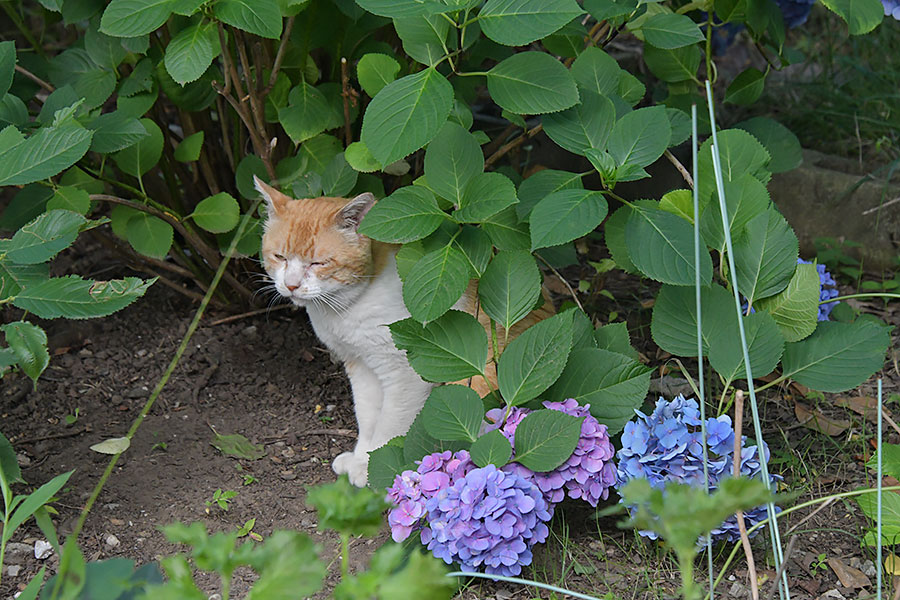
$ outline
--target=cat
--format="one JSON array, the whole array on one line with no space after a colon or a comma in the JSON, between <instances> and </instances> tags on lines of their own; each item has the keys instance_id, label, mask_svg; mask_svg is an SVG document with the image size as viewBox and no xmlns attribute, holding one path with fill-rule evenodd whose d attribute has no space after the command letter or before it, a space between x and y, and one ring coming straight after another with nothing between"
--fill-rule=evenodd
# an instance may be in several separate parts
<instances>
[{"instance_id":1,"label":"cat","mask_svg":"<svg viewBox=\"0 0 900 600\"><path fill-rule=\"evenodd\" d=\"M424 380L410 367L405 351L396 349L387 325L411 316L402 299L402 284L397 272L395 256L401 246L375 241L357 232L359 224L377 200L370 192L362 193L351 199L326 197L294 200L254 176L255 186L268 204L262 243L263 265L278 293L297 305L305 307L316 335L343 364L350 382L358 428L355 450L342 453L333 460L332 467L337 474L347 474L352 484L361 487L367 483L369 453L395 437L406 433L435 384ZM553 313L553 306L545 292L544 305L511 328L509 337L500 327L499 339L503 343L531 324ZM483 311L477 311L477 287L473 281L454 307L476 315L487 330L489 322ZM482 395L497 387L493 364L489 364L486 370L490 384L479 376L464 382Z\"/></svg>"}]
</instances>

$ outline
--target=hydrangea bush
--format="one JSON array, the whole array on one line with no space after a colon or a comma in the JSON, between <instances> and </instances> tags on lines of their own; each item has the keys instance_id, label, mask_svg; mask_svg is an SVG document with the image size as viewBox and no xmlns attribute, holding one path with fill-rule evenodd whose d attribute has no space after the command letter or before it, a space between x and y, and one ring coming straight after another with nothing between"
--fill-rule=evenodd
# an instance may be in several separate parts
<instances>
[{"instance_id":1,"label":"hydrangea bush","mask_svg":"<svg viewBox=\"0 0 900 600\"><path fill-rule=\"evenodd\" d=\"M636 410L637 418L626 424L621 440L622 446L617 453L618 463L616 485L617 490L635 479L646 479L654 489L663 490L668 482L701 487L705 486L704 453L699 405L696 400L679 395L670 402L660 397L650 416ZM720 482L733 476L734 442L735 435L729 415L707 419L707 470L710 493L719 487ZM763 458L761 458L759 445L745 446L745 435L741 442L740 472L742 476L759 479L761 475L761 460L768 461L769 451L765 442L761 442ZM736 541L741 538L736 516L732 515L710 533L717 540ZM766 517L766 507L760 506L744 513L744 520L748 529ZM656 540L657 534L649 530L641 530L640 535ZM772 484L781 479L778 475L770 475Z\"/></svg>"}]
</instances>

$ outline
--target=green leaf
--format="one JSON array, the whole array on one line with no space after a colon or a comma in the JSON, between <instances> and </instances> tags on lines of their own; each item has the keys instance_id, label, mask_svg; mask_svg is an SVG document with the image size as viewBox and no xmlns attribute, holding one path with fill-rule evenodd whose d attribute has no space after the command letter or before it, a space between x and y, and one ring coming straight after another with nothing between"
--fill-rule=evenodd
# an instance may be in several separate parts
<instances>
[{"instance_id":1,"label":"green leaf","mask_svg":"<svg viewBox=\"0 0 900 600\"><path fill-rule=\"evenodd\" d=\"M472 445L469 450L472 461L479 467L484 467L489 464L493 464L499 468L508 463L512 455L512 447L509 441L498 428L479 437Z\"/></svg>"},{"instance_id":2,"label":"green leaf","mask_svg":"<svg viewBox=\"0 0 900 600\"><path fill-rule=\"evenodd\" d=\"M73 120L67 120L60 124L49 127L43 127L25 140L18 143L12 143L6 136L0 135L0 178L0 186L21 185L41 180L57 174L72 165L86 153L90 145L92 133ZM10 126L0 133L4 134L15 126Z\"/></svg>"},{"instance_id":3,"label":"green leaf","mask_svg":"<svg viewBox=\"0 0 900 600\"><path fill-rule=\"evenodd\" d=\"M512 181L503 174L495 172L479 173L469 180L464 190L459 209L453 213L453 217L457 222L466 223L476 223L483 222L518 203L515 187ZM479 150L478 156L479 160L481 155Z\"/></svg>"},{"instance_id":4,"label":"green leaf","mask_svg":"<svg viewBox=\"0 0 900 600\"><path fill-rule=\"evenodd\" d=\"M881 453L883 453L882 462L883 474L896 478L900 475L900 445L895 444L883 443L881 446ZM873 470L877 470L878 452L876 451L866 463L867 467ZM3 439L0 439L0 447L2 447ZM898 520L898 526L900 526L900 520ZM873 502L873 508L876 503ZM872 511L873 516L875 511Z\"/></svg>"},{"instance_id":5,"label":"green leaf","mask_svg":"<svg viewBox=\"0 0 900 600\"><path fill-rule=\"evenodd\" d=\"M603 50L594 46L590 46L583 51L573 63L571 67L571 72L579 88L585 91L592 92L605 96L617 93L620 76L622 71L617 62Z\"/></svg>"},{"instance_id":6,"label":"green leaf","mask_svg":"<svg viewBox=\"0 0 900 600\"><path fill-rule=\"evenodd\" d=\"M301 143L323 132L329 125L330 115L332 110L324 94L305 82L301 82L289 92L289 106L278 109L278 120L294 143Z\"/></svg>"},{"instance_id":7,"label":"green leaf","mask_svg":"<svg viewBox=\"0 0 900 600\"><path fill-rule=\"evenodd\" d=\"M424 255L410 271L404 281L402 290L404 302L413 318L421 322L427 322L436 319L452 307L460 298L468 285L469 279L468 263L464 255L452 245L449 245Z\"/></svg>"},{"instance_id":8,"label":"green leaf","mask_svg":"<svg viewBox=\"0 0 900 600\"><path fill-rule=\"evenodd\" d=\"M403 458L405 462L411 465L416 461L421 460L423 456L436 452L442 452L446 450L450 450L455 451L466 447L470 444L456 441L440 441L431 436L419 414L413 422L403 441Z\"/></svg>"},{"instance_id":9,"label":"green leaf","mask_svg":"<svg viewBox=\"0 0 900 600\"><path fill-rule=\"evenodd\" d=\"M155 166L161 157L164 144L164 136L158 125L150 119L145 118L139 121L148 135L132 145L112 155L113 159L118 167L126 173L136 177L142 176Z\"/></svg>"},{"instance_id":10,"label":"green leaf","mask_svg":"<svg viewBox=\"0 0 900 600\"><path fill-rule=\"evenodd\" d=\"M637 9L638 4L638 0L585 0L584 5L586 10L599 22L631 14Z\"/></svg>"},{"instance_id":11,"label":"green leaf","mask_svg":"<svg viewBox=\"0 0 900 600\"><path fill-rule=\"evenodd\" d=\"M82 215L71 211L58 209L48 211L29 223L23 226L13 237L6 248L7 259L20 264L34 264L48 261L59 252L73 243L79 233L88 222Z\"/></svg>"},{"instance_id":12,"label":"green leaf","mask_svg":"<svg viewBox=\"0 0 900 600\"><path fill-rule=\"evenodd\" d=\"M597 348L585 348L572 351L565 369L557 381L545 395L553 401L574 398L581 405L589 404L591 413L599 422L607 425L610 435L617 434L634 415L634 410L640 407L648 392L652 370L634 359L619 353ZM518 428L515 438L518 444Z\"/></svg>"},{"instance_id":13,"label":"green leaf","mask_svg":"<svg viewBox=\"0 0 900 600\"><path fill-rule=\"evenodd\" d=\"M491 261L479 282L478 291L482 309L501 326L506 329L508 335L510 327L531 312L540 297L542 278L534 257L524 251L501 251Z\"/></svg>"},{"instance_id":14,"label":"green leaf","mask_svg":"<svg viewBox=\"0 0 900 600\"><path fill-rule=\"evenodd\" d=\"M424 326L411 318L393 323L389 326L397 349L406 350L410 365L426 381L438 382L457 381L484 373L488 350L486 333L481 324L472 316L460 311L452 310Z\"/></svg>"},{"instance_id":15,"label":"green leaf","mask_svg":"<svg viewBox=\"0 0 900 600\"><path fill-rule=\"evenodd\" d=\"M199 202L191 215L197 225L203 229L212 233L224 233L232 230L238 223L240 216L240 208L236 199L226 192L220 192Z\"/></svg>"},{"instance_id":16,"label":"green leaf","mask_svg":"<svg viewBox=\"0 0 900 600\"><path fill-rule=\"evenodd\" d=\"M561 63L548 54L534 51L527 51L515 54L494 66L487 74L487 85L492 98L503 109L518 114L542 114L560 111L575 105L579 100L579 94L574 80L571 74Z\"/></svg>"},{"instance_id":17,"label":"green leaf","mask_svg":"<svg viewBox=\"0 0 900 600\"><path fill-rule=\"evenodd\" d=\"M141 254L160 259L165 258L173 242L173 229L171 225L156 217L140 212L129 219L126 226L126 238L134 250Z\"/></svg>"},{"instance_id":18,"label":"green leaf","mask_svg":"<svg viewBox=\"0 0 900 600\"><path fill-rule=\"evenodd\" d=\"M409 466L403 458L403 447L392 445L390 442L381 447L369 452L368 477L368 484L372 489L381 490L391 486L396 476Z\"/></svg>"},{"instance_id":19,"label":"green leaf","mask_svg":"<svg viewBox=\"0 0 900 600\"><path fill-rule=\"evenodd\" d=\"M647 43L657 48L669 50L691 45L703 41L705 37L696 23L690 18L684 15L668 13L656 13L642 22L639 29Z\"/></svg>"},{"instance_id":20,"label":"green leaf","mask_svg":"<svg viewBox=\"0 0 900 600\"><path fill-rule=\"evenodd\" d=\"M884 7L881 3L874 0L823 0L824 5L847 22L850 35L858 35L870 32L881 23L884 16Z\"/></svg>"},{"instance_id":21,"label":"green leaf","mask_svg":"<svg viewBox=\"0 0 900 600\"><path fill-rule=\"evenodd\" d=\"M0 431L0 467L8 485L15 483L25 483L21 476L21 471L16 458L16 452L6 437Z\"/></svg>"},{"instance_id":22,"label":"green leaf","mask_svg":"<svg viewBox=\"0 0 900 600\"><path fill-rule=\"evenodd\" d=\"M59 491L66 483L74 471L69 472L58 475L27 496L18 506L4 525L2 536L4 542L8 541L19 526L21 525L41 507L48 503Z\"/></svg>"},{"instance_id":23,"label":"green leaf","mask_svg":"<svg viewBox=\"0 0 900 600\"><path fill-rule=\"evenodd\" d=\"M500 357L498 365L498 383L500 391L507 404L514 406L521 405L538 396L554 383L564 368L572 346L573 334L573 325L571 313L562 313L541 321L529 328L510 343Z\"/></svg>"},{"instance_id":24,"label":"green leaf","mask_svg":"<svg viewBox=\"0 0 900 600\"><path fill-rule=\"evenodd\" d=\"M102 114L91 122L88 127L94 131L90 146L91 150L105 154L115 152L131 146L138 142L142 139L148 137L149 133L138 119L120 110L114 112Z\"/></svg>"},{"instance_id":25,"label":"green leaf","mask_svg":"<svg viewBox=\"0 0 900 600\"><path fill-rule=\"evenodd\" d=\"M464 225L456 237L453 242L454 246L462 252L470 266L472 277L478 277L482 276L493 256L493 246L489 237L482 229L468 225Z\"/></svg>"},{"instance_id":26,"label":"green leaf","mask_svg":"<svg viewBox=\"0 0 900 600\"><path fill-rule=\"evenodd\" d=\"M727 88L724 101L741 105L748 105L753 103L758 100L762 93L765 85L765 74L756 68L750 67L739 74Z\"/></svg>"},{"instance_id":27,"label":"green leaf","mask_svg":"<svg viewBox=\"0 0 900 600\"><path fill-rule=\"evenodd\" d=\"M346 160L342 151L334 157L322 173L322 183L324 194L328 196L339 197L347 195L353 189L356 184L358 176L358 172L351 167Z\"/></svg>"},{"instance_id":28,"label":"green leaf","mask_svg":"<svg viewBox=\"0 0 900 600\"><path fill-rule=\"evenodd\" d=\"M813 389L828 392L841 392L857 387L883 366L885 354L890 344L890 329L879 323L861 319L852 323L820 322L815 332L803 341L786 344L783 361L783 375Z\"/></svg>"},{"instance_id":29,"label":"green leaf","mask_svg":"<svg viewBox=\"0 0 900 600\"><path fill-rule=\"evenodd\" d=\"M770 313L778 325L785 340L789 342L796 342L808 336L816 329L820 294L820 284L819 277L814 265L808 264L799 264L796 268L786 288L777 295L762 299L755 306L756 310L762 310Z\"/></svg>"},{"instance_id":30,"label":"green leaf","mask_svg":"<svg viewBox=\"0 0 900 600\"><path fill-rule=\"evenodd\" d=\"M262 444L253 444L244 436L240 434L221 434L213 428L214 438L210 444L227 456L252 460L257 460L266 456L266 452Z\"/></svg>"},{"instance_id":31,"label":"green leaf","mask_svg":"<svg viewBox=\"0 0 900 600\"><path fill-rule=\"evenodd\" d=\"M394 18L403 17L419 16L448 11L450 8L446 5L433 0L357 0L357 4L368 12L381 16Z\"/></svg>"},{"instance_id":32,"label":"green leaf","mask_svg":"<svg viewBox=\"0 0 900 600\"><path fill-rule=\"evenodd\" d=\"M583 189L581 174L550 169L546 169L537 172L526 179L519 185L518 196L519 201L515 208L520 219L528 220L530 213L536 204L552 193L567 189L578 190Z\"/></svg>"},{"instance_id":33,"label":"green leaf","mask_svg":"<svg viewBox=\"0 0 900 600\"><path fill-rule=\"evenodd\" d=\"M763 145L749 133L740 129L721 130L717 134L722 175L724 183L736 180L746 174L750 174L765 184L770 179L770 174L766 167L770 160L770 155ZM710 137L701 146L698 157L698 185L701 204L706 202L716 190L716 186L711 152L712 138Z\"/></svg>"},{"instance_id":34,"label":"green leaf","mask_svg":"<svg viewBox=\"0 0 900 600\"><path fill-rule=\"evenodd\" d=\"M588 148L605 148L609 137L615 123L615 107L610 99L590 91L583 91L581 95L581 103L562 112L547 115L542 118L544 129L548 136L561 147L576 154L584 154Z\"/></svg>"},{"instance_id":35,"label":"green leaf","mask_svg":"<svg viewBox=\"0 0 900 600\"><path fill-rule=\"evenodd\" d=\"M30 265L21 265L5 259L0 259L0 300L4 300L19 293L25 287L49 278L49 265L45 263ZM6 245L0 245L0 253L5 252ZM0 240L7 244L9 240Z\"/></svg>"},{"instance_id":36,"label":"green leaf","mask_svg":"<svg viewBox=\"0 0 900 600\"><path fill-rule=\"evenodd\" d=\"M92 23L87 29L84 36L84 47L91 59L99 66L104 69L111 70L115 70L127 55L127 51L122 45L122 39L109 36L99 31L96 23Z\"/></svg>"},{"instance_id":37,"label":"green leaf","mask_svg":"<svg viewBox=\"0 0 900 600\"><path fill-rule=\"evenodd\" d=\"M671 133L671 128L664 106L655 106L639 109L628 113L618 120L613 127L608 140L608 151L615 160L618 166L629 164L645 167L656 161L664 152L668 146Z\"/></svg>"},{"instance_id":38,"label":"green leaf","mask_svg":"<svg viewBox=\"0 0 900 600\"><path fill-rule=\"evenodd\" d=\"M509 207L484 220L481 227L489 236L494 245L500 250L528 250L530 246L529 232L526 224L519 223L514 207Z\"/></svg>"},{"instance_id":39,"label":"green leaf","mask_svg":"<svg viewBox=\"0 0 900 600\"><path fill-rule=\"evenodd\" d=\"M531 250L563 244L586 235L595 229L607 215L608 205L601 192L582 190L562 190L548 195L536 205L531 213Z\"/></svg>"},{"instance_id":40,"label":"green leaf","mask_svg":"<svg viewBox=\"0 0 900 600\"><path fill-rule=\"evenodd\" d=\"M660 200L659 204L659 208L680 217L693 224L693 204L692 193L690 190L678 189L666 193Z\"/></svg>"},{"instance_id":41,"label":"green leaf","mask_svg":"<svg viewBox=\"0 0 900 600\"><path fill-rule=\"evenodd\" d=\"M757 312L743 317L742 316L750 359L751 370L755 379L772 373L780 360L784 349L784 340L775 321L767 312ZM729 331L723 331L710 340L709 359L711 367L727 381L746 378L745 368L739 332L736 326Z\"/></svg>"},{"instance_id":42,"label":"green leaf","mask_svg":"<svg viewBox=\"0 0 900 600\"><path fill-rule=\"evenodd\" d=\"M374 97L384 87L395 80L400 71L400 64L393 58L387 55L376 53L368 53L362 57L357 65L357 77L362 88L370 97Z\"/></svg>"},{"instance_id":43,"label":"green leaf","mask_svg":"<svg viewBox=\"0 0 900 600\"><path fill-rule=\"evenodd\" d=\"M0 329L4 332L7 345L14 355L18 366L33 382L36 388L37 379L49 364L49 354L47 348L47 337L45 332L38 326L25 321L18 321L1 325Z\"/></svg>"},{"instance_id":44,"label":"green leaf","mask_svg":"<svg viewBox=\"0 0 900 600\"><path fill-rule=\"evenodd\" d=\"M205 136L203 131L199 131L183 139L176 148L174 152L174 158L181 162L192 162L198 160L203 146Z\"/></svg>"},{"instance_id":45,"label":"green leaf","mask_svg":"<svg viewBox=\"0 0 900 600\"><path fill-rule=\"evenodd\" d=\"M446 78L434 69L430 68L415 74L404 77L385 86L368 105L363 120L361 138L376 159L386 165L394 162L417 150L433 139L446 121L452 104L453 90Z\"/></svg>"},{"instance_id":46,"label":"green leaf","mask_svg":"<svg viewBox=\"0 0 900 600\"><path fill-rule=\"evenodd\" d=\"M211 65L212 61L221 51L218 34L215 23L209 22L194 25L186 28L177 34L166 47L164 60L167 71L176 82L182 85L199 79Z\"/></svg>"},{"instance_id":47,"label":"green leaf","mask_svg":"<svg viewBox=\"0 0 900 600\"><path fill-rule=\"evenodd\" d=\"M484 406L478 394L471 388L461 385L446 385L434 388L425 403L421 411L420 417L429 434L439 440L448 441L465 441L474 442L478 437L484 414Z\"/></svg>"},{"instance_id":48,"label":"green leaf","mask_svg":"<svg viewBox=\"0 0 900 600\"><path fill-rule=\"evenodd\" d=\"M307 495L307 503L316 509L318 516L318 530L334 530L344 536L351 535L375 536L383 524L383 511L387 508L382 492L377 492L368 488L357 488L349 483L348 477L344 474L334 483L308 488ZM307 536L302 536L311 560L315 560L315 546ZM282 552L281 544L272 544L270 550L276 556ZM288 560L283 567L289 572L294 571L297 565ZM260 594L255 598L266 599L269 595ZM309 586L310 591L317 590L318 586ZM324 565L320 565L320 571L324 575ZM287 595L293 597L293 590Z\"/></svg>"},{"instance_id":49,"label":"green leaf","mask_svg":"<svg viewBox=\"0 0 900 600\"><path fill-rule=\"evenodd\" d=\"M424 160L424 170L429 186L434 192L458 206L463 205L463 193L468 182L474 177L482 173L484 162L480 147L474 136L461 126L452 122L447 122L428 145Z\"/></svg>"},{"instance_id":50,"label":"green leaf","mask_svg":"<svg viewBox=\"0 0 900 600\"><path fill-rule=\"evenodd\" d=\"M359 228L359 233L383 242L396 243L405 243L426 237L435 231L447 217L439 208L433 194L429 189L419 186L406 186L399 189L389 196L377 202L364 217Z\"/></svg>"},{"instance_id":51,"label":"green leaf","mask_svg":"<svg viewBox=\"0 0 900 600\"><path fill-rule=\"evenodd\" d=\"M738 123L735 127L749 132L763 145L772 158L767 168L773 173L779 173L789 171L799 167L803 160L801 145L796 135L787 128L776 121L767 117L754 117L748 120Z\"/></svg>"},{"instance_id":52,"label":"green leaf","mask_svg":"<svg viewBox=\"0 0 900 600\"><path fill-rule=\"evenodd\" d=\"M630 337L627 324L623 322L612 323L599 327L593 331L593 337L596 343L596 347L625 355L637 361L639 360L639 355L637 351L631 344Z\"/></svg>"},{"instance_id":53,"label":"green leaf","mask_svg":"<svg viewBox=\"0 0 900 600\"><path fill-rule=\"evenodd\" d=\"M131 446L130 438L126 437L117 437L115 438L110 438L98 443L91 445L88 449L101 454L113 455L123 453Z\"/></svg>"},{"instance_id":54,"label":"green leaf","mask_svg":"<svg viewBox=\"0 0 900 600\"><path fill-rule=\"evenodd\" d=\"M113 37L132 38L147 34L157 29L167 21L172 11L174 0L112 0L103 12L100 24L100 31Z\"/></svg>"},{"instance_id":55,"label":"green leaf","mask_svg":"<svg viewBox=\"0 0 900 600\"><path fill-rule=\"evenodd\" d=\"M444 50L450 28L448 21L439 15L421 15L394 19L394 25L406 53L416 61L431 67L436 67L445 54Z\"/></svg>"},{"instance_id":56,"label":"green leaf","mask_svg":"<svg viewBox=\"0 0 900 600\"><path fill-rule=\"evenodd\" d=\"M567 460L573 453L580 437L583 417L576 417L554 410L538 410L530 413L517 425L515 435L515 461L536 472L546 472L554 469Z\"/></svg>"},{"instance_id":57,"label":"green leaf","mask_svg":"<svg viewBox=\"0 0 900 600\"><path fill-rule=\"evenodd\" d=\"M0 98L3 98L11 86L15 70L16 56L15 43L11 40L0 42Z\"/></svg>"},{"instance_id":58,"label":"green leaf","mask_svg":"<svg viewBox=\"0 0 900 600\"><path fill-rule=\"evenodd\" d=\"M359 172L368 173L380 170L384 167L372 155L367 146L361 142L352 142L346 149L344 153L345 161L355 170Z\"/></svg>"},{"instance_id":59,"label":"green leaf","mask_svg":"<svg viewBox=\"0 0 900 600\"><path fill-rule=\"evenodd\" d=\"M771 296L785 289L793 274L797 263L799 241L785 219L774 207L770 207L766 213L759 215L748 222L744 233L734 240L733 247L738 289L741 293L752 305L759 299Z\"/></svg>"},{"instance_id":60,"label":"green leaf","mask_svg":"<svg viewBox=\"0 0 900 600\"><path fill-rule=\"evenodd\" d=\"M479 24L484 34L495 42L509 46L523 46L552 34L584 12L574 0L488 0L479 13Z\"/></svg>"},{"instance_id":61,"label":"green leaf","mask_svg":"<svg viewBox=\"0 0 900 600\"><path fill-rule=\"evenodd\" d=\"M653 339L660 348L677 356L697 357L697 317L695 291L693 287L663 285L660 290L654 305L651 326L651 332ZM717 284L701 287L702 337L702 353L706 356L714 339L725 331L735 331L737 326L733 295Z\"/></svg>"},{"instance_id":62,"label":"green leaf","mask_svg":"<svg viewBox=\"0 0 900 600\"><path fill-rule=\"evenodd\" d=\"M693 240L693 227L683 219L659 208L635 206L632 210L625 225L625 240L629 256L634 265L646 276L661 282L677 285L694 285L695 275ZM701 284L708 284L712 276L712 262L708 252L701 248L699 269Z\"/></svg>"},{"instance_id":63,"label":"green leaf","mask_svg":"<svg viewBox=\"0 0 900 600\"><path fill-rule=\"evenodd\" d=\"M730 233L734 241L740 238L744 233L748 223L766 212L770 204L769 194L764 185L750 174L746 174L732 181L726 182L724 186ZM724 252L726 245L719 202L713 200L702 213L700 221L700 230L704 242L720 252Z\"/></svg>"},{"instance_id":64,"label":"green leaf","mask_svg":"<svg viewBox=\"0 0 900 600\"><path fill-rule=\"evenodd\" d=\"M900 539L900 495L893 493L883 493L881 500L881 533L883 545L895 545ZM873 489L868 493L864 493L855 498L864 514L876 524L878 520L878 505L877 490ZM866 534L862 542L868 546L874 546L879 543L877 537L878 531L873 526ZM872 469L877 468L873 464ZM887 443L883 447L888 447Z\"/></svg>"},{"instance_id":65,"label":"green leaf","mask_svg":"<svg viewBox=\"0 0 900 600\"><path fill-rule=\"evenodd\" d=\"M282 29L282 16L277 0L219 0L213 6L213 14L222 21L237 28L257 35L264 38L276 39L281 37Z\"/></svg>"},{"instance_id":66,"label":"green leaf","mask_svg":"<svg viewBox=\"0 0 900 600\"><path fill-rule=\"evenodd\" d=\"M672 83L692 80L696 78L700 63L701 56L699 48L695 45L687 46L671 50L660 49L648 44L644 46L644 52L643 57L646 64L653 74L663 81Z\"/></svg>"}]
</instances>

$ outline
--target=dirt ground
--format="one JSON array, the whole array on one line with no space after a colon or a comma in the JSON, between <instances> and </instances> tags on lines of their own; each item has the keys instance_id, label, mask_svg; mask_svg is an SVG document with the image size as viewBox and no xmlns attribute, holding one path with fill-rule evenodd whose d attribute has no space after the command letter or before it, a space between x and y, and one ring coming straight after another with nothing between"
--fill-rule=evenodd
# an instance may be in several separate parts
<instances>
[{"instance_id":1,"label":"dirt ground","mask_svg":"<svg viewBox=\"0 0 900 600\"><path fill-rule=\"evenodd\" d=\"M255 517L254 531L265 537L278 528L305 531L322 544L326 563L338 557L334 538L316 532L315 512L304 504L306 486L335 479L328 464L337 454L353 447L355 426L349 388L342 371L316 339L302 310L283 309L218 325L224 314L208 314L165 390L119 462L88 519L80 541L87 560L126 556L143 565L179 550L166 541L158 526L168 523L202 521L212 530L235 529ZM157 284L139 302L109 318L90 321L46 323L53 358L35 391L27 379L16 374L0 381L0 427L20 454L24 478L34 487L62 472L76 470L56 505L60 534L70 532L81 508L105 468L108 458L88 448L106 438L123 436L140 411L183 336L195 308L187 299ZM624 598L660 598L674 592L678 573L660 545L642 542L616 527L617 518L594 519L591 511L572 504L557 513L551 541L536 553L535 570L524 575L587 593ZM762 407L767 439L773 449L772 471L784 474L786 487L801 492L797 502L873 483L861 461L869 454L873 426L851 411L836 407L830 394L816 404L828 416L848 421L848 427L831 437L803 428L794 414L794 400L803 398L796 389L786 388L767 394ZM811 510L789 516L780 531L796 534L787 569L794 598L863 598L874 593L874 585L855 587L835 574L845 566L871 572L871 553L859 547L865 521L854 503L836 500L804 522ZM597 311L625 310L636 334L649 322L648 291L635 286L633 279L610 277L604 284L619 301L593 297ZM6 563L23 567L15 577L4 572L0 600L11 598L44 563L55 569L59 557L38 561L32 555L13 552ZM242 435L266 448L261 460L238 460L224 455L210 444L216 433ZM474 582L460 593L463 598L519 598L550 597L533 589ZM746 598L746 564L739 555L718 588L720 594ZM360 568L386 535L374 540L357 540L351 548L351 569ZM900 391L900 378L893 349L884 370L886 395ZM207 504L217 489L238 491L227 512ZM88 276L121 276L92 260L73 269ZM764 536L758 536L757 571L770 580L775 574L765 563ZM42 536L34 524L24 527L12 541L32 544ZM242 597L253 577L250 572L237 574L232 597ZM650 342L636 342L654 367L665 362ZM873 395L872 379L857 392L848 395ZM879 316L900 325L897 309ZM900 433L887 429L886 441L900 443ZM210 579L202 582L209 594L219 590ZM332 586L339 564L332 562L329 578ZM730 546L719 551L717 564L722 565ZM9 308L3 319L16 317Z\"/></svg>"}]
</instances>

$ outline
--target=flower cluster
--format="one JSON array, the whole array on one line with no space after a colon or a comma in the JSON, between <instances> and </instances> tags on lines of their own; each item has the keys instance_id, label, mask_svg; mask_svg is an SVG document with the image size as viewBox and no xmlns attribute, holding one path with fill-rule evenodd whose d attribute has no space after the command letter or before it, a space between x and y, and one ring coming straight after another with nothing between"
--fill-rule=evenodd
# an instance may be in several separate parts
<instances>
[{"instance_id":1,"label":"flower cluster","mask_svg":"<svg viewBox=\"0 0 900 600\"><path fill-rule=\"evenodd\" d=\"M816 268L820 282L820 293L819 297L820 301L826 301L839 296L839 292L837 288L837 284L833 277L823 264L816 264ZM818 321L828 321L830 314L837 302L830 302L823 304L819 304ZM811 262L798 258L798 264L814 264Z\"/></svg>"},{"instance_id":2,"label":"flower cluster","mask_svg":"<svg viewBox=\"0 0 900 600\"><path fill-rule=\"evenodd\" d=\"M511 463L502 468L508 471L514 471L523 477L532 479L543 493L548 502L557 503L563 500L566 495L574 499L582 499L596 508L599 501L608 498L609 488L615 484L615 468L612 462L614 451L605 425L601 424L589 412L590 405L580 406L573 398L562 402L544 402L545 408L584 418L579 440L573 453L563 464L549 472L534 472L517 463ZM515 431L518 424L530 410L514 407L503 423L503 409L493 409L486 414L489 424L486 430L499 429L515 447Z\"/></svg>"},{"instance_id":3,"label":"flower cluster","mask_svg":"<svg viewBox=\"0 0 900 600\"><path fill-rule=\"evenodd\" d=\"M900 21L900 0L882 0L885 16L889 16L894 18L896 20Z\"/></svg>"},{"instance_id":4,"label":"flower cluster","mask_svg":"<svg viewBox=\"0 0 900 600\"><path fill-rule=\"evenodd\" d=\"M650 416L637 411L638 418L626 424L622 437L622 447L618 452L617 488L636 478L646 478L655 489L663 489L668 481L698 486L704 486L704 457L699 406L696 401L679 395L670 402L660 398ZM730 417L725 415L707 419L707 468L710 492L718 487L718 482L732 475L734 446L734 434ZM749 477L760 477L762 459L768 462L769 454L767 446L763 443L764 458L760 457L758 446L743 447L742 439L741 462L741 475ZM733 541L740 538L736 517L732 516L712 532L713 538ZM765 517L765 508L757 508L743 514L748 528ZM640 531L641 535L655 539L656 534L650 531Z\"/></svg>"},{"instance_id":5,"label":"flower cluster","mask_svg":"<svg viewBox=\"0 0 900 600\"><path fill-rule=\"evenodd\" d=\"M775 0L782 14L786 27L792 29L803 25L807 20L812 7L816 0Z\"/></svg>"},{"instance_id":6,"label":"flower cluster","mask_svg":"<svg viewBox=\"0 0 900 600\"><path fill-rule=\"evenodd\" d=\"M521 574L521 567L530 563L532 559L531 547L546 540L549 530L546 524L552 516L552 509L532 482L514 473L502 471L490 464L485 467L474 469L426 501L429 525L422 530L422 541L434 555L447 563L458 562L464 571L472 571L483 566L486 573L510 576Z\"/></svg>"}]
</instances>

